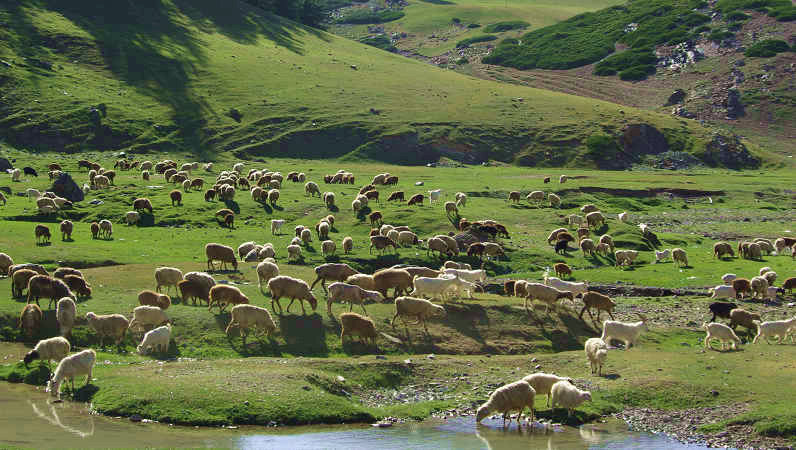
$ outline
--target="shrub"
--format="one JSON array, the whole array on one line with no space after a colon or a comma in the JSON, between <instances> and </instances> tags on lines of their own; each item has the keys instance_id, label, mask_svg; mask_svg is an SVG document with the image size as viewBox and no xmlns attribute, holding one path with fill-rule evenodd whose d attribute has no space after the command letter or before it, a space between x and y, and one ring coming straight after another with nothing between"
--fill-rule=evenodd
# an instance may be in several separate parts
<instances>
[{"instance_id":1,"label":"shrub","mask_svg":"<svg viewBox=\"0 0 796 450\"><path fill-rule=\"evenodd\" d=\"M498 38L492 35L480 35L478 36L474 36L457 42L456 47L459 48L469 47L472 44L480 42L485 42L495 40Z\"/></svg>"},{"instance_id":2,"label":"shrub","mask_svg":"<svg viewBox=\"0 0 796 450\"><path fill-rule=\"evenodd\" d=\"M726 16L725 19L728 21L742 21L748 19L750 16L747 15L742 12L738 11L734 11Z\"/></svg>"},{"instance_id":3,"label":"shrub","mask_svg":"<svg viewBox=\"0 0 796 450\"><path fill-rule=\"evenodd\" d=\"M693 32L695 34L703 33L712 31L711 30L711 27L706 25L702 25L704 26L697 27Z\"/></svg>"},{"instance_id":4,"label":"shrub","mask_svg":"<svg viewBox=\"0 0 796 450\"><path fill-rule=\"evenodd\" d=\"M776 8L769 11L768 13L771 17L775 17L779 21L783 22L796 20L796 7L790 6L786 6L784 7Z\"/></svg>"},{"instance_id":5,"label":"shrub","mask_svg":"<svg viewBox=\"0 0 796 450\"><path fill-rule=\"evenodd\" d=\"M701 25L707 22L710 22L710 17L700 13L693 12L689 14L684 18L683 23L684 25L692 27L696 26Z\"/></svg>"},{"instance_id":6,"label":"shrub","mask_svg":"<svg viewBox=\"0 0 796 450\"><path fill-rule=\"evenodd\" d=\"M593 74L599 76L612 76L617 74L617 71L615 69L608 67L598 67L600 66L594 68Z\"/></svg>"},{"instance_id":7,"label":"shrub","mask_svg":"<svg viewBox=\"0 0 796 450\"><path fill-rule=\"evenodd\" d=\"M645 66L637 66L629 68L619 72L619 76L621 80L626 81L638 81L646 79L649 74L651 67L653 74L655 69L654 66Z\"/></svg>"},{"instance_id":8,"label":"shrub","mask_svg":"<svg viewBox=\"0 0 796 450\"><path fill-rule=\"evenodd\" d=\"M337 20L338 23L363 24L372 24L383 23L397 20L403 17L404 13L400 11L392 10L372 11L368 8L356 8Z\"/></svg>"},{"instance_id":9,"label":"shrub","mask_svg":"<svg viewBox=\"0 0 796 450\"><path fill-rule=\"evenodd\" d=\"M462 19L455 17L453 19L452 17L452 22L458 24L462 21L460 20Z\"/></svg>"},{"instance_id":10,"label":"shrub","mask_svg":"<svg viewBox=\"0 0 796 450\"><path fill-rule=\"evenodd\" d=\"M745 55L749 57L771 57L776 56L777 53L791 51L791 49L785 41L779 40L764 40L756 43L751 46L745 51Z\"/></svg>"},{"instance_id":11,"label":"shrub","mask_svg":"<svg viewBox=\"0 0 796 450\"><path fill-rule=\"evenodd\" d=\"M587 153L590 157L596 160L608 160L614 158L619 151L619 147L615 139L606 134L595 134L586 139Z\"/></svg>"},{"instance_id":12,"label":"shrub","mask_svg":"<svg viewBox=\"0 0 796 450\"><path fill-rule=\"evenodd\" d=\"M477 23L472 23L467 25L467 28L472 29L478 28L482 26L481 25Z\"/></svg>"},{"instance_id":13,"label":"shrub","mask_svg":"<svg viewBox=\"0 0 796 450\"><path fill-rule=\"evenodd\" d=\"M382 34L383 35L372 36L366 37L359 40L362 43L379 48L383 50L392 52L396 51L396 47L392 44L391 40L387 36Z\"/></svg>"},{"instance_id":14,"label":"shrub","mask_svg":"<svg viewBox=\"0 0 796 450\"><path fill-rule=\"evenodd\" d=\"M524 21L505 21L488 25L484 28L484 32L491 33L495 33L509 31L511 30L527 28L530 24Z\"/></svg>"},{"instance_id":15,"label":"shrub","mask_svg":"<svg viewBox=\"0 0 796 450\"><path fill-rule=\"evenodd\" d=\"M732 38L735 36L734 33L727 31L714 30L708 37L709 40L716 42L720 42L726 39Z\"/></svg>"},{"instance_id":16,"label":"shrub","mask_svg":"<svg viewBox=\"0 0 796 450\"><path fill-rule=\"evenodd\" d=\"M648 47L640 49L632 49L610 56L599 63L595 67L594 74L603 76L608 75L612 75L616 73L633 67L642 66L653 65L657 62L657 58Z\"/></svg>"}]
</instances>

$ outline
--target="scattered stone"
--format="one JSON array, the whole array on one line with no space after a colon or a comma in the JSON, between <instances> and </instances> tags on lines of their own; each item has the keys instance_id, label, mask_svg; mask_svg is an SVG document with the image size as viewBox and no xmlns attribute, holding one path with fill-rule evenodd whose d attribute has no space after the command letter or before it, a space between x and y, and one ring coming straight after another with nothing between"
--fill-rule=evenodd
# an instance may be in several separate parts
<instances>
[{"instance_id":1,"label":"scattered stone","mask_svg":"<svg viewBox=\"0 0 796 450\"><path fill-rule=\"evenodd\" d=\"M138 414L134 414L129 418L131 422L141 422L143 419L144 418L140 415Z\"/></svg>"},{"instance_id":2,"label":"scattered stone","mask_svg":"<svg viewBox=\"0 0 796 450\"><path fill-rule=\"evenodd\" d=\"M681 89L677 89L668 97L667 103L663 106L670 106L681 103L685 100L686 96L687 95L685 91Z\"/></svg>"},{"instance_id":3,"label":"scattered stone","mask_svg":"<svg viewBox=\"0 0 796 450\"><path fill-rule=\"evenodd\" d=\"M419 181L415 183L415 186L423 186L424 184L424 182L423 181Z\"/></svg>"}]
</instances>

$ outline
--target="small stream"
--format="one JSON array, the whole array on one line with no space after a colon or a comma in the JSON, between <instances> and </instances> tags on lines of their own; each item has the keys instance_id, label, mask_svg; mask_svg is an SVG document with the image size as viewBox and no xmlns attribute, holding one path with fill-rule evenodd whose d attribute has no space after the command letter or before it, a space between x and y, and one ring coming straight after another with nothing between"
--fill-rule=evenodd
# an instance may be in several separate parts
<instances>
[{"instance_id":1,"label":"small stream","mask_svg":"<svg viewBox=\"0 0 796 450\"><path fill-rule=\"evenodd\" d=\"M468 417L403 424L387 428L376 428L366 425L312 426L283 428L243 427L236 430L171 426L152 423L134 423L125 418L117 419L89 414L87 404L69 402L55 403L41 388L0 382L0 408L3 412L0 422L0 445L45 448L171 447L258 449L262 448L313 449L333 448L337 449L366 448L370 445L378 446L378 450L397 449L565 449L697 449L706 447L682 444L663 436L631 432L619 421L587 425L577 428L562 427L559 431L516 429L516 423L504 431L502 421L486 419L482 425L476 426L472 417Z\"/></svg>"}]
</instances>

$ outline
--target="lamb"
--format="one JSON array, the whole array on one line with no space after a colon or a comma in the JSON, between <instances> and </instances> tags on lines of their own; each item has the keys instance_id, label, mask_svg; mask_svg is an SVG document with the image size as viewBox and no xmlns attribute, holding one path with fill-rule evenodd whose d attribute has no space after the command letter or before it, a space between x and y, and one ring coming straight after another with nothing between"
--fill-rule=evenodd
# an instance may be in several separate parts
<instances>
[{"instance_id":1,"label":"lamb","mask_svg":"<svg viewBox=\"0 0 796 450\"><path fill-rule=\"evenodd\" d=\"M743 278L737 278L732 281L731 287L736 291L737 295L740 295L742 299L745 294L751 294L751 284L750 280Z\"/></svg>"},{"instance_id":2,"label":"lamb","mask_svg":"<svg viewBox=\"0 0 796 450\"><path fill-rule=\"evenodd\" d=\"M312 289L320 281L324 292L327 292L325 284L325 280L339 281L343 281L351 276L360 273L344 263L327 263L316 267L315 272L317 277L309 288Z\"/></svg>"},{"instance_id":3,"label":"lamb","mask_svg":"<svg viewBox=\"0 0 796 450\"><path fill-rule=\"evenodd\" d=\"M336 245L334 241L328 240L326 240L322 242L322 253L326 258L326 256L330 256L334 254L336 250Z\"/></svg>"},{"instance_id":4,"label":"lamb","mask_svg":"<svg viewBox=\"0 0 796 450\"><path fill-rule=\"evenodd\" d=\"M793 342L793 333L796 332L796 316L792 317L792 318L785 320L763 322L758 324L758 332L752 343L755 344L762 336L768 344L770 344L769 337L776 337L778 344L783 343L789 334L791 337L791 342Z\"/></svg>"},{"instance_id":5,"label":"lamb","mask_svg":"<svg viewBox=\"0 0 796 450\"><path fill-rule=\"evenodd\" d=\"M39 297L50 298L48 309L51 309L53 304L57 302L60 298L67 297L74 299L76 298L67 285L62 280L50 277L46 275L38 275L31 277L28 283L28 291L27 302L30 303L35 300L37 305L39 305Z\"/></svg>"},{"instance_id":6,"label":"lamb","mask_svg":"<svg viewBox=\"0 0 796 450\"><path fill-rule=\"evenodd\" d=\"M679 267L681 266L688 267L688 261L686 251L681 248L673 248L672 251L672 258L675 265Z\"/></svg>"},{"instance_id":7,"label":"lamb","mask_svg":"<svg viewBox=\"0 0 796 450\"><path fill-rule=\"evenodd\" d=\"M726 302L714 302L709 305L709 309L713 316L710 321L710 323L714 322L717 317L728 319L730 319L730 312L738 306L734 303ZM733 290L732 298L736 297Z\"/></svg>"},{"instance_id":8,"label":"lamb","mask_svg":"<svg viewBox=\"0 0 796 450\"><path fill-rule=\"evenodd\" d=\"M214 279L209 274L202 272L190 272L185 274L183 282L178 283L178 287L182 301L185 302L189 297L193 300L195 305L195 299L199 298L209 303L209 291L216 284Z\"/></svg>"},{"instance_id":9,"label":"lamb","mask_svg":"<svg viewBox=\"0 0 796 450\"><path fill-rule=\"evenodd\" d=\"M736 279L738 275L731 273L726 273L728 274L724 274L721 278L725 285L731 285L732 281Z\"/></svg>"},{"instance_id":10,"label":"lamb","mask_svg":"<svg viewBox=\"0 0 796 450\"><path fill-rule=\"evenodd\" d=\"M612 321L614 318L612 312L616 304L611 298L606 295L592 291L588 291L583 296L584 306L579 315L579 319L583 320L583 315L584 311L588 311L591 318L594 320L591 310L593 309L597 309L597 320L600 321L600 315L602 311L607 311Z\"/></svg>"},{"instance_id":11,"label":"lamb","mask_svg":"<svg viewBox=\"0 0 796 450\"><path fill-rule=\"evenodd\" d=\"M23 291L28 287L29 280L39 274L35 271L30 269L21 269L14 271L11 277L12 278L11 287L12 297L19 297L23 295Z\"/></svg>"},{"instance_id":12,"label":"lamb","mask_svg":"<svg viewBox=\"0 0 796 450\"><path fill-rule=\"evenodd\" d=\"M36 243L47 243L50 241L51 235L48 227L40 224L36 226L34 231L35 233Z\"/></svg>"},{"instance_id":13,"label":"lamb","mask_svg":"<svg viewBox=\"0 0 796 450\"><path fill-rule=\"evenodd\" d=\"M271 303L272 310L276 311L274 305L274 301L279 308L279 314L282 315L282 309L279 300L282 297L289 297L291 300L287 307L287 313L295 300L298 299L304 315L306 315L306 311L303 305L304 300L309 303L313 311L317 310L317 300L312 293L310 287L305 281L292 277L280 275L271 279L268 283L268 287L271 293L272 298Z\"/></svg>"},{"instance_id":14,"label":"lamb","mask_svg":"<svg viewBox=\"0 0 796 450\"><path fill-rule=\"evenodd\" d=\"M59 327L59 334L64 337L70 337L71 333L76 317L76 306L74 301L68 297L64 297L57 302L56 317Z\"/></svg>"},{"instance_id":15,"label":"lamb","mask_svg":"<svg viewBox=\"0 0 796 450\"><path fill-rule=\"evenodd\" d=\"M568 417L570 417L574 411L574 409L586 401L591 401L592 399L589 391L583 391L566 381L559 381L551 388L551 400L553 409L558 406L568 409Z\"/></svg>"},{"instance_id":16,"label":"lamb","mask_svg":"<svg viewBox=\"0 0 796 450\"><path fill-rule=\"evenodd\" d=\"M48 382L45 392L50 392L53 397L60 397L60 391L63 380L68 378L71 382L72 389L74 392L74 377L81 375L86 375L86 386L92 380L92 372L96 359L96 353L93 349L88 349L66 357L61 360L52 377Z\"/></svg>"},{"instance_id":17,"label":"lamb","mask_svg":"<svg viewBox=\"0 0 796 450\"><path fill-rule=\"evenodd\" d=\"M271 222L271 234L274 235L278 235L280 230L285 223L287 221L283 220L272 219Z\"/></svg>"},{"instance_id":18,"label":"lamb","mask_svg":"<svg viewBox=\"0 0 796 450\"><path fill-rule=\"evenodd\" d=\"M602 376L601 371L607 357L607 345L601 338L590 338L585 343L584 347L585 353L590 363L591 374L597 372L598 376Z\"/></svg>"},{"instance_id":19,"label":"lamb","mask_svg":"<svg viewBox=\"0 0 796 450\"><path fill-rule=\"evenodd\" d=\"M176 268L168 267L160 267L155 270L156 290L159 293L162 286L167 286L167 293L173 285L176 288L177 283L183 279L183 275L182 271Z\"/></svg>"},{"instance_id":20,"label":"lamb","mask_svg":"<svg viewBox=\"0 0 796 450\"><path fill-rule=\"evenodd\" d=\"M352 312L348 312L340 315L341 329L341 344L344 344L346 335L350 338L356 335L367 342L369 339L373 345L376 345L376 339L377 335L374 322L368 318Z\"/></svg>"},{"instance_id":21,"label":"lamb","mask_svg":"<svg viewBox=\"0 0 796 450\"><path fill-rule=\"evenodd\" d=\"M374 290L379 291L385 299L388 297L387 292L389 288L395 288L394 297L398 297L401 293L406 292L413 284L412 277L408 271L401 269L392 268L388 269L384 269L377 272L373 275L374 283Z\"/></svg>"},{"instance_id":22,"label":"lamb","mask_svg":"<svg viewBox=\"0 0 796 450\"><path fill-rule=\"evenodd\" d=\"M138 295L138 300L140 305L150 306L154 306L158 307L162 310L165 310L169 308L171 304L171 301L169 296L165 294L160 294L156 292L149 290L143 290ZM183 302L187 299L183 298Z\"/></svg>"},{"instance_id":23,"label":"lamb","mask_svg":"<svg viewBox=\"0 0 796 450\"><path fill-rule=\"evenodd\" d=\"M154 328L171 322L167 315L158 307L150 306L139 306L133 309L133 318L129 321L128 329L133 330L139 328L146 330L150 326ZM212 302L212 288L211 290L211 304Z\"/></svg>"},{"instance_id":24,"label":"lamb","mask_svg":"<svg viewBox=\"0 0 796 450\"><path fill-rule=\"evenodd\" d=\"M85 297L91 297L92 291L90 287L82 277L75 275L66 275L63 280L70 290L78 296Z\"/></svg>"},{"instance_id":25,"label":"lamb","mask_svg":"<svg viewBox=\"0 0 796 450\"><path fill-rule=\"evenodd\" d=\"M119 347L129 326L128 320L122 314L97 315L93 312L89 312L85 316L89 325L97 334L100 340L100 346L103 346L105 337L109 337L115 340L115 344Z\"/></svg>"},{"instance_id":26,"label":"lamb","mask_svg":"<svg viewBox=\"0 0 796 450\"><path fill-rule=\"evenodd\" d=\"M300 260L302 257L301 251L301 247L299 245L295 244L290 244L292 245L287 246L288 255L288 259L291 260ZM296 239L298 238L293 238Z\"/></svg>"},{"instance_id":27,"label":"lamb","mask_svg":"<svg viewBox=\"0 0 796 450\"><path fill-rule=\"evenodd\" d=\"M559 382L564 382L572 384L573 382L571 378L560 377L555 375L542 372L538 372L524 377L522 380L530 384L534 389L537 395L546 395L547 399L546 405L550 407L551 390L554 385Z\"/></svg>"},{"instance_id":28,"label":"lamb","mask_svg":"<svg viewBox=\"0 0 796 450\"><path fill-rule=\"evenodd\" d=\"M733 350L737 349L736 345L740 345L741 341L731 328L721 323L704 323L703 321L702 327L706 332L706 336L704 340L704 348L710 348L712 339L720 340L722 351L726 348L728 342Z\"/></svg>"},{"instance_id":29,"label":"lamb","mask_svg":"<svg viewBox=\"0 0 796 450\"><path fill-rule=\"evenodd\" d=\"M240 332L244 346L250 329L254 327L256 335L261 335L264 333L269 337L276 331L277 327L269 311L264 308L247 304L240 304L234 306L231 310L231 320L225 332L228 336L233 328L238 328Z\"/></svg>"},{"instance_id":30,"label":"lamb","mask_svg":"<svg viewBox=\"0 0 796 450\"><path fill-rule=\"evenodd\" d=\"M635 346L636 342L642 333L648 330L647 319L642 314L638 314L642 320L639 322L623 322L610 320L603 322L603 330L601 338L606 344L610 344L612 338L621 341L625 344L625 350L628 350L630 346Z\"/></svg>"},{"instance_id":31,"label":"lamb","mask_svg":"<svg viewBox=\"0 0 796 450\"><path fill-rule=\"evenodd\" d=\"M226 263L231 263L236 271L238 267L237 259L235 256L234 250L230 247L216 243L208 243L205 247L205 251L207 258L207 265L209 272L215 269L213 261L221 261L221 268L226 268Z\"/></svg>"},{"instance_id":32,"label":"lamb","mask_svg":"<svg viewBox=\"0 0 796 450\"><path fill-rule=\"evenodd\" d=\"M574 302L574 297L572 292L568 291L562 291L550 286L539 283L526 283L525 286L526 294L524 302L525 311L529 313L528 305L535 299L542 301L545 305L546 312L549 314L549 309L551 305L554 307L558 299L567 298Z\"/></svg>"},{"instance_id":33,"label":"lamb","mask_svg":"<svg viewBox=\"0 0 796 450\"><path fill-rule=\"evenodd\" d=\"M655 255L656 263L664 260L667 259L671 258L672 254L672 252L670 249L666 249L662 251L655 251Z\"/></svg>"},{"instance_id":34,"label":"lamb","mask_svg":"<svg viewBox=\"0 0 796 450\"><path fill-rule=\"evenodd\" d=\"M364 300L370 299L376 302L381 302L383 298L379 292L372 290L366 290L358 286L340 282L336 282L329 285L327 301L327 313L331 318L332 314L331 305L335 302L340 303L345 302L349 302L349 311L351 311L354 304L359 304L362 308L366 315L367 313L364 306Z\"/></svg>"},{"instance_id":35,"label":"lamb","mask_svg":"<svg viewBox=\"0 0 796 450\"><path fill-rule=\"evenodd\" d=\"M713 247L713 258L722 259L724 255L728 254L732 257L734 257L734 251L732 247L729 243L725 242L716 242Z\"/></svg>"},{"instance_id":36,"label":"lamb","mask_svg":"<svg viewBox=\"0 0 796 450\"><path fill-rule=\"evenodd\" d=\"M342 244L343 249L345 254L350 254L353 249L353 239L349 236L348 236L343 239Z\"/></svg>"},{"instance_id":37,"label":"lamb","mask_svg":"<svg viewBox=\"0 0 796 450\"><path fill-rule=\"evenodd\" d=\"M219 307L219 313L223 313L223 312L227 305L248 304L250 303L248 297L243 294L237 287L229 285L215 285L210 290L210 300L208 303L208 311L212 308L214 304Z\"/></svg>"},{"instance_id":38,"label":"lamb","mask_svg":"<svg viewBox=\"0 0 796 450\"><path fill-rule=\"evenodd\" d=\"M376 236L371 236L370 239L371 244L369 250L369 254L372 254L372 250L374 247L378 250L382 251L382 255L385 248L392 247L397 254L398 248L397 244L392 240L385 236L378 235Z\"/></svg>"},{"instance_id":39,"label":"lamb","mask_svg":"<svg viewBox=\"0 0 796 450\"><path fill-rule=\"evenodd\" d=\"M588 286L586 282L573 282L565 281L555 277L549 277L546 270L543 276L544 284L555 288L562 291L568 291L573 293L573 295L581 295L586 294L588 290Z\"/></svg>"},{"instance_id":40,"label":"lamb","mask_svg":"<svg viewBox=\"0 0 796 450\"><path fill-rule=\"evenodd\" d=\"M618 268L625 265L632 266L633 262L634 262L638 255L638 251L634 250L617 250L615 253L615 263Z\"/></svg>"},{"instance_id":41,"label":"lamb","mask_svg":"<svg viewBox=\"0 0 796 450\"><path fill-rule=\"evenodd\" d=\"M536 392L530 384L522 380L507 384L497 389L492 393L487 401L478 408L476 416L477 423L479 423L486 417L493 412L498 412L503 413L503 424L505 428L506 417L509 417L509 425L512 419L509 415L512 411L518 411L517 421L519 422L521 416L526 407L531 409L531 420L533 420L534 414L534 404Z\"/></svg>"},{"instance_id":42,"label":"lamb","mask_svg":"<svg viewBox=\"0 0 796 450\"><path fill-rule=\"evenodd\" d=\"M761 322L761 316L756 313L750 312L741 308L736 308L730 311L730 321L729 326L734 330L739 325L744 327L750 332L758 328L757 323Z\"/></svg>"},{"instance_id":43,"label":"lamb","mask_svg":"<svg viewBox=\"0 0 796 450\"><path fill-rule=\"evenodd\" d=\"M141 342L137 347L136 350L139 355L146 355L151 349L155 352L162 353L168 352L170 342L171 330L170 324L165 326L161 326L147 332L144 336Z\"/></svg>"},{"instance_id":44,"label":"lamb","mask_svg":"<svg viewBox=\"0 0 796 450\"><path fill-rule=\"evenodd\" d=\"M26 367L35 359L40 359L46 362L49 369L51 360L59 362L68 355L71 348L69 341L63 337L55 337L47 339L40 340L34 348L24 356L23 360Z\"/></svg>"},{"instance_id":45,"label":"lamb","mask_svg":"<svg viewBox=\"0 0 796 450\"><path fill-rule=\"evenodd\" d=\"M769 286L766 277L757 276L750 279L750 286L753 294L751 298L757 298L759 294L761 299L765 298Z\"/></svg>"}]
</instances>

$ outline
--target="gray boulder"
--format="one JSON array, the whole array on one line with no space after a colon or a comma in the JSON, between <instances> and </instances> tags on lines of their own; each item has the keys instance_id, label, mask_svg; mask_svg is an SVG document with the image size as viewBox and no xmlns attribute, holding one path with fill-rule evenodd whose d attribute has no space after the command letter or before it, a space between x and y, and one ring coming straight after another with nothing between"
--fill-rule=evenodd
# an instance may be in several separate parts
<instances>
[{"instance_id":1,"label":"gray boulder","mask_svg":"<svg viewBox=\"0 0 796 450\"><path fill-rule=\"evenodd\" d=\"M84 194L81 188L72 178L68 173L62 173L54 182L50 190L59 196L65 198L74 203L84 200Z\"/></svg>"}]
</instances>

